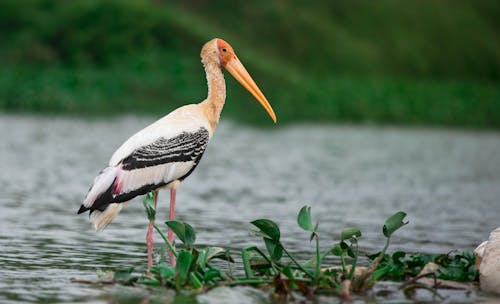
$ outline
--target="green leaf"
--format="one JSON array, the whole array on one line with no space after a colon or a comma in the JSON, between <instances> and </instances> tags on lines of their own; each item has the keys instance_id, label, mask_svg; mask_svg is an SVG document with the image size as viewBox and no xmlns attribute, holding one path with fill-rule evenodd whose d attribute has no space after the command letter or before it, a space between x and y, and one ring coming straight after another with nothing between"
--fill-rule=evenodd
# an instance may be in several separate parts
<instances>
[{"instance_id":1,"label":"green leaf","mask_svg":"<svg viewBox=\"0 0 500 304\"><path fill-rule=\"evenodd\" d=\"M154 200L155 198L155 192L153 191L147 193L143 201L143 205L144 205L147 217L150 222L153 222L155 219L156 213Z\"/></svg>"},{"instance_id":2,"label":"green leaf","mask_svg":"<svg viewBox=\"0 0 500 304\"><path fill-rule=\"evenodd\" d=\"M375 281L381 278L386 275L389 271L389 266L384 266L386 267L380 267L373 271L372 275L371 275L373 280Z\"/></svg>"},{"instance_id":3,"label":"green leaf","mask_svg":"<svg viewBox=\"0 0 500 304\"><path fill-rule=\"evenodd\" d=\"M315 232L315 228L312 223L311 214L311 207L309 206L303 206L300 211L298 215L297 222L300 227L306 231Z\"/></svg>"},{"instance_id":4,"label":"green leaf","mask_svg":"<svg viewBox=\"0 0 500 304\"><path fill-rule=\"evenodd\" d=\"M268 238L272 240L276 243L279 243L280 239L280 231L278 225L274 222L270 220L266 219L258 219L251 222L251 224L252 224L258 228L265 238Z\"/></svg>"},{"instance_id":5,"label":"green leaf","mask_svg":"<svg viewBox=\"0 0 500 304\"><path fill-rule=\"evenodd\" d=\"M200 251L197 258L197 266L198 264L201 269L204 269L206 266L207 258L206 260L207 253L207 249L203 249L205 250Z\"/></svg>"},{"instance_id":6,"label":"green leaf","mask_svg":"<svg viewBox=\"0 0 500 304\"><path fill-rule=\"evenodd\" d=\"M291 267L292 266L288 265L282 268L282 273L290 279L293 280L294 278Z\"/></svg>"},{"instance_id":7,"label":"green leaf","mask_svg":"<svg viewBox=\"0 0 500 304\"><path fill-rule=\"evenodd\" d=\"M202 269L205 268L207 263L211 260L216 258L234 263L234 259L230 256L229 251L230 250L226 249L219 247L208 247L199 252L197 262Z\"/></svg>"},{"instance_id":8,"label":"green leaf","mask_svg":"<svg viewBox=\"0 0 500 304\"><path fill-rule=\"evenodd\" d=\"M194 244L196 237L193 227L186 223L181 221L177 221L173 220L175 221L168 221L164 223L177 235L177 236L186 246L190 247Z\"/></svg>"},{"instance_id":9,"label":"green leaf","mask_svg":"<svg viewBox=\"0 0 500 304\"><path fill-rule=\"evenodd\" d=\"M341 233L341 241L349 240L352 238L358 238L362 236L361 232L358 228L350 227L346 227L348 228L344 228Z\"/></svg>"},{"instance_id":10,"label":"green leaf","mask_svg":"<svg viewBox=\"0 0 500 304\"><path fill-rule=\"evenodd\" d=\"M356 255L355 254L351 248L350 246L347 250L347 253L349 257L354 258L355 258Z\"/></svg>"},{"instance_id":11,"label":"green leaf","mask_svg":"<svg viewBox=\"0 0 500 304\"><path fill-rule=\"evenodd\" d=\"M195 289L199 289L203 287L203 285L198 278L194 272L191 272L189 275L189 277L191 284Z\"/></svg>"},{"instance_id":12,"label":"green leaf","mask_svg":"<svg viewBox=\"0 0 500 304\"><path fill-rule=\"evenodd\" d=\"M277 262L281 259L283 252L283 250L280 244L273 241L273 240L266 238L264 238L264 241L267 249L270 255L272 261Z\"/></svg>"},{"instance_id":13,"label":"green leaf","mask_svg":"<svg viewBox=\"0 0 500 304\"><path fill-rule=\"evenodd\" d=\"M215 278L219 277L220 279L221 275L221 272L217 269L210 269L204 274L203 279L206 282L212 280Z\"/></svg>"},{"instance_id":14,"label":"green leaf","mask_svg":"<svg viewBox=\"0 0 500 304\"><path fill-rule=\"evenodd\" d=\"M297 287L296 285L294 276L290 265L288 265L282 268L282 272L290 281L290 286L291 288L295 288Z\"/></svg>"},{"instance_id":15,"label":"green leaf","mask_svg":"<svg viewBox=\"0 0 500 304\"><path fill-rule=\"evenodd\" d=\"M181 251L178 256L177 259L176 270L178 277L178 285L184 285L187 281L190 272L191 266L194 260L194 256L188 251Z\"/></svg>"},{"instance_id":16,"label":"green leaf","mask_svg":"<svg viewBox=\"0 0 500 304\"><path fill-rule=\"evenodd\" d=\"M344 252L346 250L350 247L349 246L345 241L341 241L340 244L340 246Z\"/></svg>"},{"instance_id":17,"label":"green leaf","mask_svg":"<svg viewBox=\"0 0 500 304\"><path fill-rule=\"evenodd\" d=\"M175 270L172 266L164 264L160 264L158 265L154 265L150 270L153 274L157 274L160 278L165 280L174 278L175 274Z\"/></svg>"},{"instance_id":18,"label":"green leaf","mask_svg":"<svg viewBox=\"0 0 500 304\"><path fill-rule=\"evenodd\" d=\"M162 284L163 283L156 278L149 276L144 276L146 277L142 277L137 280L137 283L140 284L151 286L161 286Z\"/></svg>"},{"instance_id":19,"label":"green leaf","mask_svg":"<svg viewBox=\"0 0 500 304\"><path fill-rule=\"evenodd\" d=\"M211 260L216 258L220 259L234 263L234 259L230 256L229 251L230 250L219 247L209 247L205 249L207 252L205 259L207 262Z\"/></svg>"},{"instance_id":20,"label":"green leaf","mask_svg":"<svg viewBox=\"0 0 500 304\"><path fill-rule=\"evenodd\" d=\"M125 284L129 283L132 278L132 273L134 269L135 268L130 268L117 270L114 274L113 279L114 281L119 282L123 284Z\"/></svg>"},{"instance_id":21,"label":"green leaf","mask_svg":"<svg viewBox=\"0 0 500 304\"><path fill-rule=\"evenodd\" d=\"M402 258L403 259L405 257L406 253L402 251L397 251L393 253L392 258L393 262L397 264L403 264Z\"/></svg>"},{"instance_id":22,"label":"green leaf","mask_svg":"<svg viewBox=\"0 0 500 304\"><path fill-rule=\"evenodd\" d=\"M401 211L399 211L387 219L383 227L383 234L388 238L397 230L403 226L409 223L410 222L403 222L404 218L406 217L406 213Z\"/></svg>"},{"instance_id":23,"label":"green leaf","mask_svg":"<svg viewBox=\"0 0 500 304\"><path fill-rule=\"evenodd\" d=\"M342 248L340 243L337 244L333 247L331 251L333 255L337 256L341 256L343 254L344 250Z\"/></svg>"}]
</instances>

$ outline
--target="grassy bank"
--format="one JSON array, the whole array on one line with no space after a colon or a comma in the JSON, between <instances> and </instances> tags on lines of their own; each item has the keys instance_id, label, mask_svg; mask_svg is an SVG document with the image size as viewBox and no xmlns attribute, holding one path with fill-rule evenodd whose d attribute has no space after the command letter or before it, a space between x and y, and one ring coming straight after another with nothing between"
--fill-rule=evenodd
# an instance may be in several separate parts
<instances>
[{"instance_id":1,"label":"grassy bank","mask_svg":"<svg viewBox=\"0 0 500 304\"><path fill-rule=\"evenodd\" d=\"M334 75L320 79L282 80L281 86L266 86L266 79L271 77L260 72L256 79L276 110L280 123L315 121L313 122L373 122L396 124L422 124L487 128L500 128L500 86L493 84L443 80L436 81L406 78L382 77L358 77L347 75ZM105 115L127 112L163 114L183 104L201 101L206 95L206 86L202 68L183 67L182 63L159 58L148 63L138 62L131 66L115 66L101 69L91 68L74 69L61 67L5 66L0 72L0 108L9 111L94 114ZM230 77L226 77L228 81L228 93L224 115L247 122L271 123L266 114L247 92ZM170 76L168 69L179 69L183 72L174 72L175 77Z\"/></svg>"},{"instance_id":2,"label":"grassy bank","mask_svg":"<svg viewBox=\"0 0 500 304\"><path fill-rule=\"evenodd\" d=\"M500 12L500 6L492 1L406 1L404 5L397 1L353 1L316 2L308 5L261 2L243 5L222 1L208 5L201 1L189 1L176 5L161 1L93 1L5 0L0 3L0 98L0 110L10 111L101 114L129 112L164 113L182 104L201 101L206 95L205 81L199 58L200 45L217 35L229 41L275 108L281 123L308 121L365 122L441 125L486 128L500 128L500 27L496 12ZM229 89L225 114L247 122L268 122L267 117L247 93L228 76Z\"/></svg>"}]
</instances>

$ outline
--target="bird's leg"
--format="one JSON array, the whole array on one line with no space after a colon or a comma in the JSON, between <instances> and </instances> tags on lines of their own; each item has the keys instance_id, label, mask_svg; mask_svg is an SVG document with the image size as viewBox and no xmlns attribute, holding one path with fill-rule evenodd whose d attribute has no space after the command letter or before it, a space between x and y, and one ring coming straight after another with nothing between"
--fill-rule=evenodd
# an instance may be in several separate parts
<instances>
[{"instance_id":1,"label":"bird's leg","mask_svg":"<svg viewBox=\"0 0 500 304\"><path fill-rule=\"evenodd\" d=\"M147 268L151 268L153 265L153 259L152 254L154 241L153 236L153 228L154 221L150 221L148 227L146 238L147 248L148 259ZM157 207L158 191L154 191L154 207L156 211Z\"/></svg>"},{"instance_id":2,"label":"bird's leg","mask_svg":"<svg viewBox=\"0 0 500 304\"><path fill-rule=\"evenodd\" d=\"M169 220L175 220L175 209L176 191L175 189L171 189L170 194L170 207ZM174 244L174 237L172 229L168 229L168 239L170 243ZM175 256L174 256L173 252L169 251L169 256L172 267L173 266L177 265L176 264Z\"/></svg>"}]
</instances>

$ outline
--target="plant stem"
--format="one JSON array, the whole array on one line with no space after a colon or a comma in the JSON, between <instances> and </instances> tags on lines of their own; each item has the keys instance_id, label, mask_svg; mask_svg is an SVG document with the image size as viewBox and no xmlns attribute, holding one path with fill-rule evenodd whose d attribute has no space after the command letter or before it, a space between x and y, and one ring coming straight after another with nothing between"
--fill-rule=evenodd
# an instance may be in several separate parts
<instances>
[{"instance_id":1,"label":"plant stem","mask_svg":"<svg viewBox=\"0 0 500 304\"><path fill-rule=\"evenodd\" d=\"M296 261L294 257L283 247L281 243L279 244L283 250L292 261L293 262L296 264L299 269L313 279L315 278L314 275L302 267L302 265Z\"/></svg>"},{"instance_id":2,"label":"plant stem","mask_svg":"<svg viewBox=\"0 0 500 304\"><path fill-rule=\"evenodd\" d=\"M242 250L242 258L244 265L245 273L248 279L249 278L253 278L253 272L252 272L248 254L249 251L255 251L267 261L275 271L279 272L276 267L276 266L258 247L254 246L249 246L251 247L247 247Z\"/></svg>"},{"instance_id":3,"label":"plant stem","mask_svg":"<svg viewBox=\"0 0 500 304\"><path fill-rule=\"evenodd\" d=\"M318 234L315 234L316 244L316 264L314 277L313 281L313 285L317 285L318 283L320 272L322 260L321 257L319 243L319 238Z\"/></svg>"},{"instance_id":4,"label":"plant stem","mask_svg":"<svg viewBox=\"0 0 500 304\"><path fill-rule=\"evenodd\" d=\"M385 254L389 246L391 237L390 235L389 237L387 237L386 243L380 255L378 255L383 257Z\"/></svg>"},{"instance_id":5,"label":"plant stem","mask_svg":"<svg viewBox=\"0 0 500 304\"><path fill-rule=\"evenodd\" d=\"M345 255L343 252L341 256L340 256L342 268L343 273L345 274L347 271L345 259Z\"/></svg>"},{"instance_id":6,"label":"plant stem","mask_svg":"<svg viewBox=\"0 0 500 304\"><path fill-rule=\"evenodd\" d=\"M351 280L352 280L353 276L354 276L355 270L357 263L358 256L359 252L359 247L357 243L356 244L356 252L354 256L353 262L352 262L350 271L348 275L348 279Z\"/></svg>"},{"instance_id":7,"label":"plant stem","mask_svg":"<svg viewBox=\"0 0 500 304\"><path fill-rule=\"evenodd\" d=\"M375 260L365 272L360 276L359 283L359 289L362 291L373 284L375 281L372 276L372 278L367 282L367 278L377 269L385 254L389 246L390 240L391 237L389 236L383 249Z\"/></svg>"},{"instance_id":8,"label":"plant stem","mask_svg":"<svg viewBox=\"0 0 500 304\"><path fill-rule=\"evenodd\" d=\"M175 248L171 242L168 239L158 226L154 223L153 222L153 226L160 235L167 245L173 254L176 258L178 257L178 253L176 252Z\"/></svg>"}]
</instances>

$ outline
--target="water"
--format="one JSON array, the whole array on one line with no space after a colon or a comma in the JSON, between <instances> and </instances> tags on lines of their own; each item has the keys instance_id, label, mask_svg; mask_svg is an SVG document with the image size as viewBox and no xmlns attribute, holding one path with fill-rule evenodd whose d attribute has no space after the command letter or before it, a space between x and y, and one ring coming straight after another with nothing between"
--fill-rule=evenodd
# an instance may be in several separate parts
<instances>
[{"instance_id":1,"label":"water","mask_svg":"<svg viewBox=\"0 0 500 304\"><path fill-rule=\"evenodd\" d=\"M285 245L303 259L313 251L307 236L296 227L296 214L304 204L311 204L313 216L319 220L321 236L326 246L338 239L338 234L344 226L357 226L364 232L360 244L363 252L376 252L382 248L384 239L381 233L381 226L386 217L400 210L407 211L410 223L395 235L390 249L431 253L444 253L455 249L472 251L500 222L500 133L463 131L321 125L301 125L279 128L254 129L225 122L220 125L200 165L178 190L176 216L196 227L198 243L232 248L236 251L246 246L260 243L259 239L250 235L250 221L259 218L270 218L280 223ZM147 289L72 283L73 279L96 279L96 269L117 269L131 266L143 272L146 262L145 232L147 223L140 199L132 201L104 232L95 234L85 215L76 216L76 212L94 177L104 166L115 149L128 137L155 119L125 117L110 119L86 119L13 115L1 115L0 167L0 302L112 302L129 300L132 304L145 297L162 301L174 298L172 291L155 290L153 294ZM269 302L273 298L261 291L243 287L229 290L215 290L207 294L194 297L198 302ZM159 197L160 221L166 219L168 208L168 192L161 192ZM192 301L193 297L178 295L176 301Z\"/></svg>"}]
</instances>

